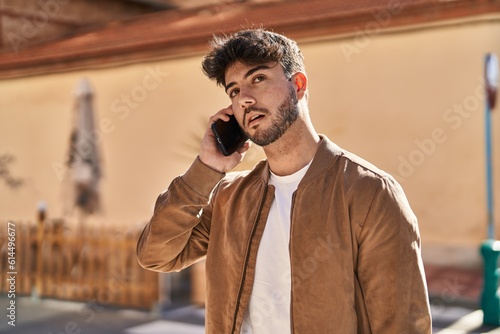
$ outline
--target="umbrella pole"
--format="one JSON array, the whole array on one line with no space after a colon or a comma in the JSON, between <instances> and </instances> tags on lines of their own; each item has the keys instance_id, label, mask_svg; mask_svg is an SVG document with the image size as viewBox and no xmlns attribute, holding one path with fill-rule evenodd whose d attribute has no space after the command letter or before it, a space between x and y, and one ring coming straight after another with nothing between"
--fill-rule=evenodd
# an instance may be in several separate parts
<instances>
[{"instance_id":1,"label":"umbrella pole","mask_svg":"<svg viewBox=\"0 0 500 334\"><path fill-rule=\"evenodd\" d=\"M489 103L486 103L485 116L485 122L486 162L486 177L487 199L488 225L488 237L491 241L495 239L494 212L493 173L492 148L492 140L491 117L491 112L490 108Z\"/></svg>"}]
</instances>

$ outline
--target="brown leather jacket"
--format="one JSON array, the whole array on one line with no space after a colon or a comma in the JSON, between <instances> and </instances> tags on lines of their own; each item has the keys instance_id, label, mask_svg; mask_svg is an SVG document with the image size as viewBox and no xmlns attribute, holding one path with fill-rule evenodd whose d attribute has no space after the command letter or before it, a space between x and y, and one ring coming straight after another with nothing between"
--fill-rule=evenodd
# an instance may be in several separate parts
<instances>
[{"instance_id":1,"label":"brown leather jacket","mask_svg":"<svg viewBox=\"0 0 500 334\"><path fill-rule=\"evenodd\" d=\"M340 148L322 136L322 141L310 167L293 196L290 239L290 256L292 276L291 307L291 326L293 333L369 333L398 334L431 333L431 318L423 266L420 253L420 237L416 219L401 188L393 178L360 158ZM178 271L206 257L207 292L206 311L206 333L239 333L252 289L258 247L273 198L274 188L268 185L269 167L264 160L248 173L235 172L225 175L212 170L197 159L185 174L173 180L167 191L159 196L152 218L143 231L138 242L137 253L140 264L145 268L161 272Z\"/></svg>"}]
</instances>

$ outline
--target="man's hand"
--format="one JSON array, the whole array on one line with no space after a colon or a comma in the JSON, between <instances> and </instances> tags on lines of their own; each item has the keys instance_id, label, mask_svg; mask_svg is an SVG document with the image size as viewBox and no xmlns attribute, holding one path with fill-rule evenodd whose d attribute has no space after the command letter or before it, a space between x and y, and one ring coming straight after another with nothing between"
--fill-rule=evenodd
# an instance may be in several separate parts
<instances>
[{"instance_id":1,"label":"man's hand","mask_svg":"<svg viewBox=\"0 0 500 334\"><path fill-rule=\"evenodd\" d=\"M202 141L200 151L199 158L204 164L217 171L224 173L229 171L236 167L242 160L246 152L250 146L250 142L248 141L237 151L229 156L224 156L217 147L216 139L211 128L212 123L220 119L224 121L229 121L229 115L233 114L232 107L230 106L221 110L214 115L210 117L208 126Z\"/></svg>"}]
</instances>

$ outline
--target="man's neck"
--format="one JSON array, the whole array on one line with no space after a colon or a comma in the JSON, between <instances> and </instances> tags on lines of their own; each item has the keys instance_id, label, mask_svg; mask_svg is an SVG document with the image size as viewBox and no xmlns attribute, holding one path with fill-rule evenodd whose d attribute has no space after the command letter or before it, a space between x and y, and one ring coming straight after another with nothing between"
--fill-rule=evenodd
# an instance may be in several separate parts
<instances>
[{"instance_id":1,"label":"man's neck","mask_svg":"<svg viewBox=\"0 0 500 334\"><path fill-rule=\"evenodd\" d=\"M317 150L320 141L320 137L315 131L310 121L299 118L286 132L284 135L275 142L265 147L264 151L268 160L271 169L274 174L281 176L290 175L298 171L309 163L313 158Z\"/></svg>"}]
</instances>

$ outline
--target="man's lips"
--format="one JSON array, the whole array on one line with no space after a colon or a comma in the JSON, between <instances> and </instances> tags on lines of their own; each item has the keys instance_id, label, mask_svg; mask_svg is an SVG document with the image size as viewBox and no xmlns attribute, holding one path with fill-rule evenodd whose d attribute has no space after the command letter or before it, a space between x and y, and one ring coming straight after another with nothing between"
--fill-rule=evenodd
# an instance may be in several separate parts
<instances>
[{"instance_id":1,"label":"man's lips","mask_svg":"<svg viewBox=\"0 0 500 334\"><path fill-rule=\"evenodd\" d=\"M246 117L247 121L247 126L250 127L260 121L264 116L263 114L250 114Z\"/></svg>"},{"instance_id":2,"label":"man's lips","mask_svg":"<svg viewBox=\"0 0 500 334\"><path fill-rule=\"evenodd\" d=\"M244 123L246 127L250 127L257 124L260 120L264 118L267 113L267 110L260 110L262 109L256 110L251 110L245 111Z\"/></svg>"}]
</instances>

